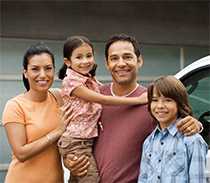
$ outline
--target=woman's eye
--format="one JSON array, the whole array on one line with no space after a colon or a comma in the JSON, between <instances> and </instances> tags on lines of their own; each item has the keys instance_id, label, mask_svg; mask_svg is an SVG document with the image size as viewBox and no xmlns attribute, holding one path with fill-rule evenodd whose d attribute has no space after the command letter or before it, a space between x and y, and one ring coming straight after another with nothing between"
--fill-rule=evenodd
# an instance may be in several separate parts
<instances>
[{"instance_id":1,"label":"woman's eye","mask_svg":"<svg viewBox=\"0 0 210 183\"><path fill-rule=\"evenodd\" d=\"M51 71L52 69L52 67L47 67L46 69L47 71Z\"/></svg>"},{"instance_id":2,"label":"woman's eye","mask_svg":"<svg viewBox=\"0 0 210 183\"><path fill-rule=\"evenodd\" d=\"M38 71L38 68L31 68L32 71Z\"/></svg>"}]
</instances>

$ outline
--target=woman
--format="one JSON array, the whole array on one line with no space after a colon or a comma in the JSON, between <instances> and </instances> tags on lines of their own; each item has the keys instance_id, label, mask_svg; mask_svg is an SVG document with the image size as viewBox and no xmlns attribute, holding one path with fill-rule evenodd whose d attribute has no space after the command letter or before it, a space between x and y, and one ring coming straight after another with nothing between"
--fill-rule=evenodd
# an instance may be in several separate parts
<instances>
[{"instance_id":1,"label":"woman","mask_svg":"<svg viewBox=\"0 0 210 183\"><path fill-rule=\"evenodd\" d=\"M59 104L55 97L49 90L53 82L55 66L54 61L54 56L47 47L39 43L38 45L32 46L26 51L23 61L23 81L27 91L9 100L6 105L3 114L3 124L6 130L7 136L13 152L12 161L10 165L6 176L5 183L15 183L19 182L24 183L59 183L63 182L63 172L59 154L57 149L56 142L63 132L67 123L69 115L59 111ZM64 110L68 108L67 105Z\"/></svg>"}]
</instances>

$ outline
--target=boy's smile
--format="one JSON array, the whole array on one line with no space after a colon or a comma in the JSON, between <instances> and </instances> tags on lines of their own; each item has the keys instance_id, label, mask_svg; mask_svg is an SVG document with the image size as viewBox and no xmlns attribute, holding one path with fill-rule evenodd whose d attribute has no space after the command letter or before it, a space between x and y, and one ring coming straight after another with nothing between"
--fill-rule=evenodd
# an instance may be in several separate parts
<instances>
[{"instance_id":1,"label":"boy's smile","mask_svg":"<svg viewBox=\"0 0 210 183\"><path fill-rule=\"evenodd\" d=\"M151 109L152 115L156 118L159 123L161 128L167 128L170 124L176 120L178 111L177 104L173 99L166 97L165 97L162 95L159 96L154 88L153 96L151 104Z\"/></svg>"}]
</instances>

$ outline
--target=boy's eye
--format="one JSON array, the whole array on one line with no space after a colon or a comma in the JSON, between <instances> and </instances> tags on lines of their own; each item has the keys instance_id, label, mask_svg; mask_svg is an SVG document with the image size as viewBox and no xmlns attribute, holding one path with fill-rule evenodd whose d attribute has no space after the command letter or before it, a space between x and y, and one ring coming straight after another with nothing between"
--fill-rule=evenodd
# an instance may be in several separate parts
<instances>
[{"instance_id":1,"label":"boy's eye","mask_svg":"<svg viewBox=\"0 0 210 183\"><path fill-rule=\"evenodd\" d=\"M152 98L152 99L153 102L157 102L159 100L156 98Z\"/></svg>"},{"instance_id":2,"label":"boy's eye","mask_svg":"<svg viewBox=\"0 0 210 183\"><path fill-rule=\"evenodd\" d=\"M172 102L173 100L169 98L166 98L165 101L168 102Z\"/></svg>"}]
</instances>

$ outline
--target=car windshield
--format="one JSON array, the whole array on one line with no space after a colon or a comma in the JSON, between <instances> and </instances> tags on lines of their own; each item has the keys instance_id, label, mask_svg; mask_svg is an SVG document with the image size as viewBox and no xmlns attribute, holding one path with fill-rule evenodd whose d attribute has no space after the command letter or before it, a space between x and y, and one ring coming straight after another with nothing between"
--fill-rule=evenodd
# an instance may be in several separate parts
<instances>
[{"instance_id":1,"label":"car windshield","mask_svg":"<svg viewBox=\"0 0 210 183\"><path fill-rule=\"evenodd\" d=\"M190 103L192 107L193 111L193 115L200 121L202 122L204 129L202 133L201 134L210 147L210 68L204 68L202 69L194 72L189 75L183 79L182 80L188 91Z\"/></svg>"}]
</instances>

